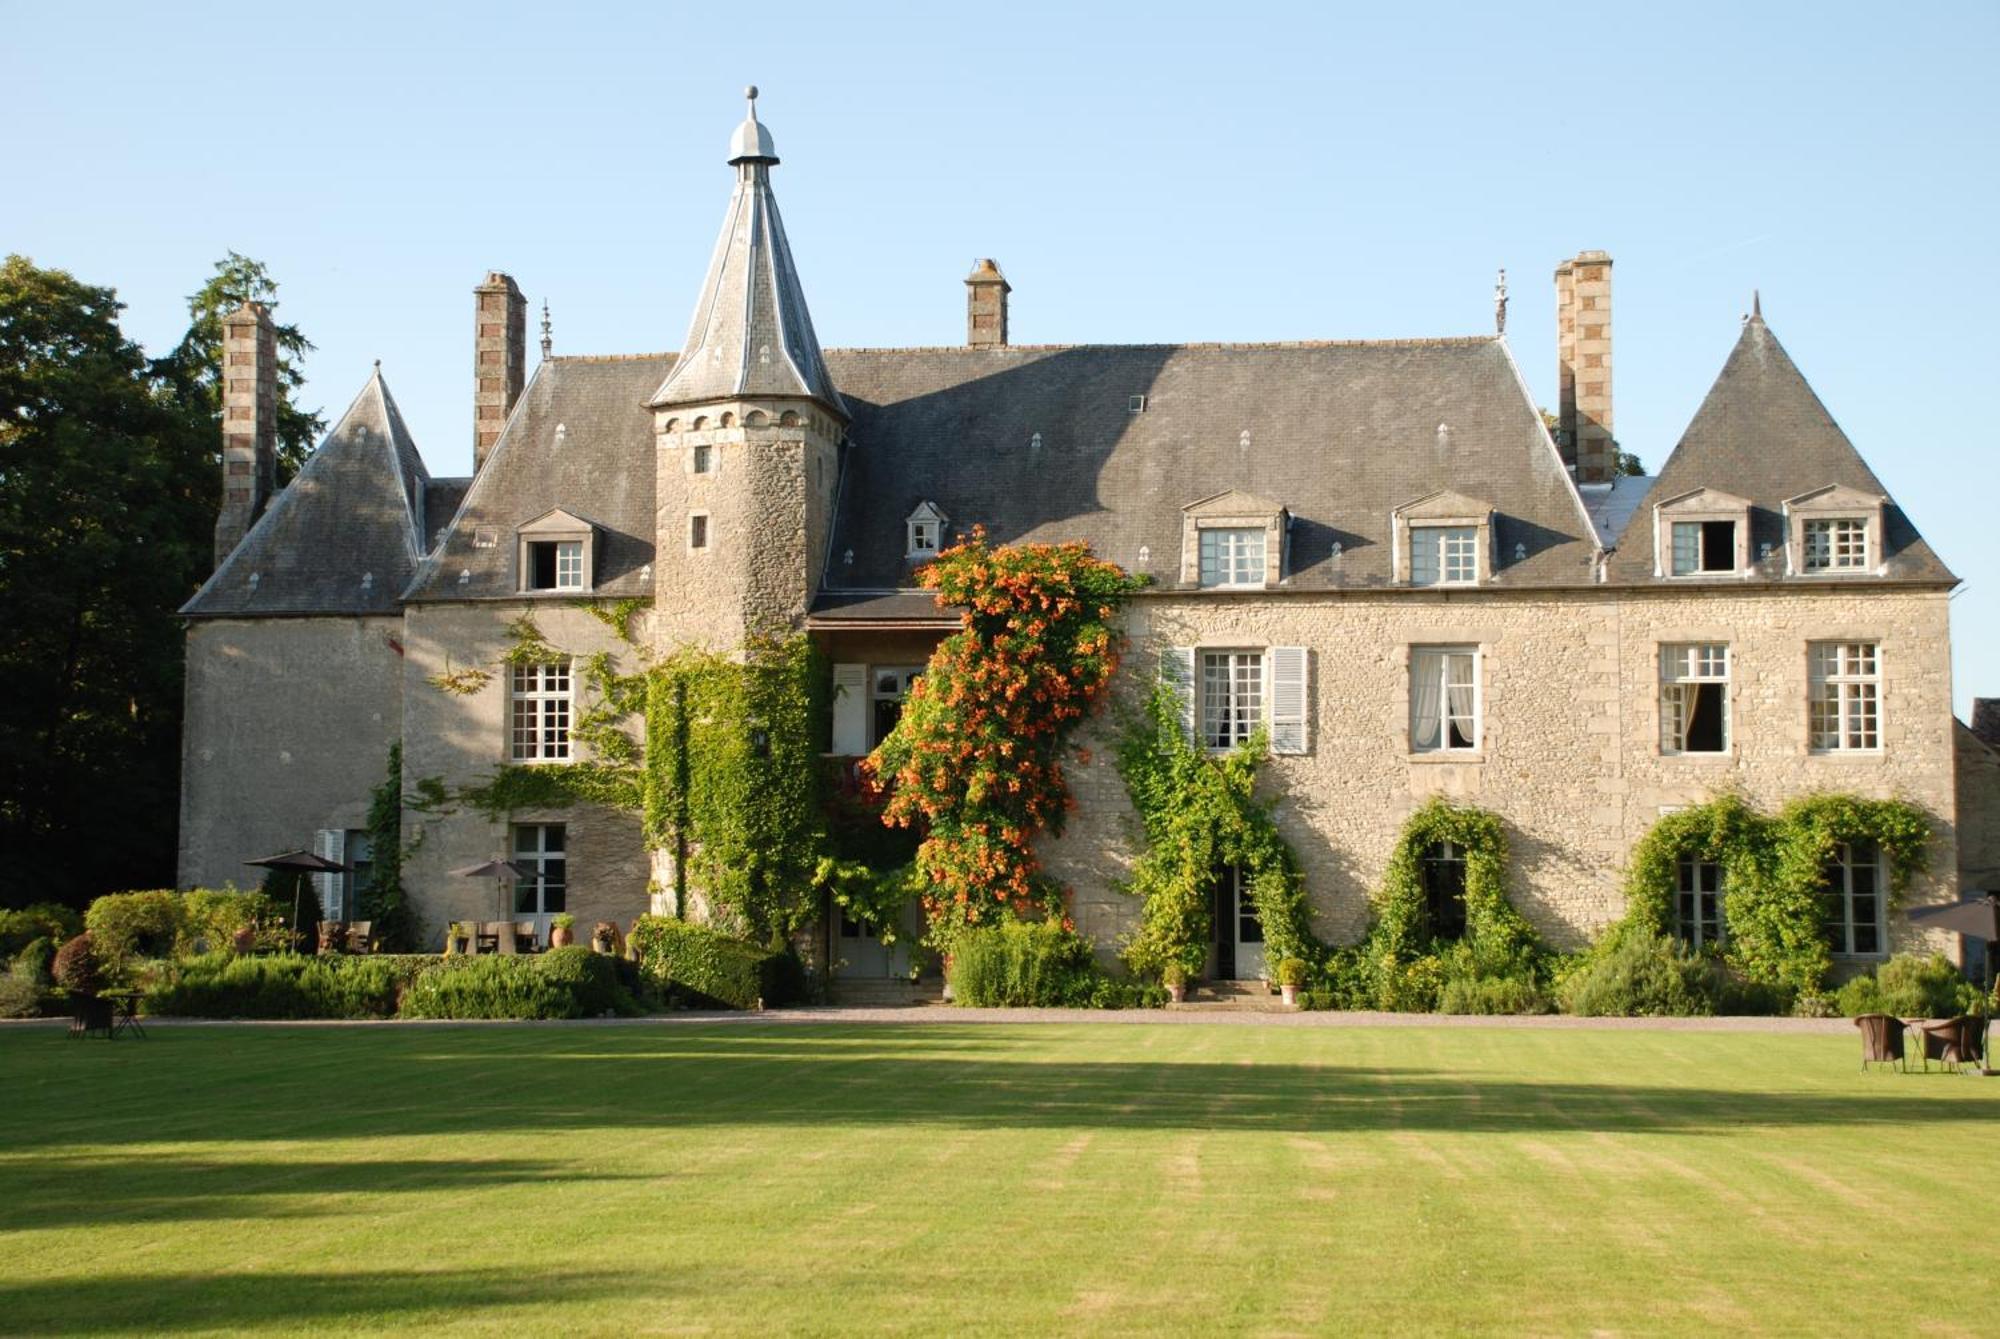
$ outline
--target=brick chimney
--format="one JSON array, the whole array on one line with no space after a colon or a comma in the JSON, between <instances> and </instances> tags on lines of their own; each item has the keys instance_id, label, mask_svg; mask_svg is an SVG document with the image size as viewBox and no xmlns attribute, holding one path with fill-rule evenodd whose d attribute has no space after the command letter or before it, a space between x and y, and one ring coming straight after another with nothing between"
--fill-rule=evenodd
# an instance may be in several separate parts
<instances>
[{"instance_id":1,"label":"brick chimney","mask_svg":"<svg viewBox=\"0 0 2000 1339\"><path fill-rule=\"evenodd\" d=\"M474 464L475 473L482 467L489 452L502 430L525 384L526 300L511 276L493 271L475 288L476 310L475 375L476 382Z\"/></svg>"},{"instance_id":2,"label":"brick chimney","mask_svg":"<svg viewBox=\"0 0 2000 1339\"><path fill-rule=\"evenodd\" d=\"M967 344L973 347L997 347L1008 345L1008 298L1011 288L996 262L989 257L977 261L973 270L966 280L968 305Z\"/></svg>"},{"instance_id":3,"label":"brick chimney","mask_svg":"<svg viewBox=\"0 0 2000 1339\"><path fill-rule=\"evenodd\" d=\"M1975 698L1973 702L1970 728L1977 737L1993 748L2000 749L2000 698Z\"/></svg>"},{"instance_id":4,"label":"brick chimney","mask_svg":"<svg viewBox=\"0 0 2000 1339\"><path fill-rule=\"evenodd\" d=\"M219 567L258 519L276 491L277 354L274 327L268 307L260 303L248 302L223 317L222 418L223 495L214 533L214 560Z\"/></svg>"},{"instance_id":5,"label":"brick chimney","mask_svg":"<svg viewBox=\"0 0 2000 1339\"><path fill-rule=\"evenodd\" d=\"M1559 390L1558 443L1565 463L1572 467L1578 484L1611 483L1616 473L1616 447L1612 429L1611 258L1604 251L1590 250L1556 267Z\"/></svg>"}]
</instances>

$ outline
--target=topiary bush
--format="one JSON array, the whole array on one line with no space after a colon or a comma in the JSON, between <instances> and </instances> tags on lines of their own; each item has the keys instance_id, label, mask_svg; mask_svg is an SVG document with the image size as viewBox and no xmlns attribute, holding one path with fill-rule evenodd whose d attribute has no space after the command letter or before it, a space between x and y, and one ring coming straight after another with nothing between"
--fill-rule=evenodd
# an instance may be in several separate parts
<instances>
[{"instance_id":1,"label":"topiary bush","mask_svg":"<svg viewBox=\"0 0 2000 1339\"><path fill-rule=\"evenodd\" d=\"M172 955L182 934L182 901L171 889L110 894L95 899L85 913L85 928L92 936L97 952L108 962L117 963L133 958L163 958Z\"/></svg>"},{"instance_id":2,"label":"topiary bush","mask_svg":"<svg viewBox=\"0 0 2000 1339\"><path fill-rule=\"evenodd\" d=\"M1635 925L1607 938L1561 982L1561 1004L1566 1012L1584 1016L1642 1017L1703 1016L1715 1014L1725 986L1723 969L1713 958L1690 950L1673 938Z\"/></svg>"},{"instance_id":3,"label":"topiary bush","mask_svg":"<svg viewBox=\"0 0 2000 1339\"><path fill-rule=\"evenodd\" d=\"M0 958L13 958L36 939L47 939L59 944L66 942L83 930L82 918L72 909L55 903L38 903L16 910L0 910Z\"/></svg>"},{"instance_id":4,"label":"topiary bush","mask_svg":"<svg viewBox=\"0 0 2000 1339\"><path fill-rule=\"evenodd\" d=\"M649 985L674 1002L742 1009L789 1004L803 995L804 973L796 958L785 952L774 952L703 925L661 916L640 916L628 938L628 948Z\"/></svg>"},{"instance_id":5,"label":"topiary bush","mask_svg":"<svg viewBox=\"0 0 2000 1339\"><path fill-rule=\"evenodd\" d=\"M1089 941L1055 921L1005 921L965 932L958 941L948 973L955 1003L972 1007L1091 1006L1099 983L1105 979L1098 971Z\"/></svg>"},{"instance_id":6,"label":"topiary bush","mask_svg":"<svg viewBox=\"0 0 2000 1339\"><path fill-rule=\"evenodd\" d=\"M92 934L87 931L70 939L56 954L52 966L53 979L59 987L74 994L95 995L105 988L107 981L106 970Z\"/></svg>"},{"instance_id":7,"label":"topiary bush","mask_svg":"<svg viewBox=\"0 0 2000 1339\"><path fill-rule=\"evenodd\" d=\"M582 946L567 946L537 956L489 955L434 960L404 991L398 1011L400 1017L427 1019L500 1019L527 1020L593 1017L609 1013L627 1015L639 1013L637 1003L620 984L612 962Z\"/></svg>"},{"instance_id":8,"label":"topiary bush","mask_svg":"<svg viewBox=\"0 0 2000 1339\"><path fill-rule=\"evenodd\" d=\"M1941 954L1903 953L1881 964L1874 973L1855 976L1842 986L1836 996L1838 1012L1849 1017L1867 1013L1886 1013L1901 1017L1950 1017L1984 1010L1983 994L1961 976L1957 968Z\"/></svg>"}]
</instances>

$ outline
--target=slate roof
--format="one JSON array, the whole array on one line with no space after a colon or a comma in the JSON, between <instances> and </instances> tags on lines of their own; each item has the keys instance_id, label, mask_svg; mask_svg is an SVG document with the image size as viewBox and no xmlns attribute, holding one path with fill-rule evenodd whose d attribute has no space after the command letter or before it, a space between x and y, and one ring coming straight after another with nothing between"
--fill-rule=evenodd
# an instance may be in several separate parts
<instances>
[{"instance_id":1,"label":"slate roof","mask_svg":"<svg viewBox=\"0 0 2000 1339\"><path fill-rule=\"evenodd\" d=\"M911 585L902 521L925 499L938 504L954 537L981 523L999 542L1087 539L1098 553L1171 589L1179 584L1184 507L1228 488L1273 499L1292 512L1290 589L1366 589L1390 584L1390 511L1446 486L1489 503L1496 511L1496 587L1588 584L1597 547L1594 532L1503 341L1483 337L1453 340L1214 345L1026 347L829 351L828 362L853 414L829 565L829 589L886 589Z\"/></svg>"},{"instance_id":2,"label":"slate roof","mask_svg":"<svg viewBox=\"0 0 2000 1339\"><path fill-rule=\"evenodd\" d=\"M335 427L229 556L180 612L191 617L393 614L426 544L423 528L428 475L378 368Z\"/></svg>"},{"instance_id":3,"label":"slate roof","mask_svg":"<svg viewBox=\"0 0 2000 1339\"><path fill-rule=\"evenodd\" d=\"M1655 536L1651 509L1658 503L1704 488L1740 495L1752 502L1749 545L1758 580L1824 583L1825 577L1784 577L1784 501L1827 485L1843 485L1883 497L1888 493L1833 419L1760 314L1750 317L1718 377L1606 562L1609 581L1626 584L1687 584L1655 574ZM1884 508L1885 574L1880 578L1846 578L1856 584L1871 580L1953 584L1956 580L1892 499ZM1759 562L1754 558L1769 543L1773 557Z\"/></svg>"}]
</instances>

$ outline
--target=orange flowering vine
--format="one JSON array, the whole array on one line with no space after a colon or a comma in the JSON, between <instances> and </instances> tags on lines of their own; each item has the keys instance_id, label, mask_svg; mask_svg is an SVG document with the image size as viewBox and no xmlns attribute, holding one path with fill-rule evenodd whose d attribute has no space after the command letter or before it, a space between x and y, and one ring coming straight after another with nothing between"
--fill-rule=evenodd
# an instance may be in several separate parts
<instances>
[{"instance_id":1,"label":"orange flowering vine","mask_svg":"<svg viewBox=\"0 0 2000 1339\"><path fill-rule=\"evenodd\" d=\"M1033 845L1042 832L1059 833L1071 801L1061 761L1070 733L1100 705L1119 663L1123 638L1114 624L1121 604L1141 584L1114 564L1095 558L1084 543L990 546L981 528L968 541L943 552L918 575L942 607L961 610L960 628L939 645L905 704L899 724L862 766L889 794L882 821L925 831L916 858L933 942L945 946L963 929L1002 917L1043 913L1065 920L1064 890L1042 873Z\"/></svg>"}]
</instances>

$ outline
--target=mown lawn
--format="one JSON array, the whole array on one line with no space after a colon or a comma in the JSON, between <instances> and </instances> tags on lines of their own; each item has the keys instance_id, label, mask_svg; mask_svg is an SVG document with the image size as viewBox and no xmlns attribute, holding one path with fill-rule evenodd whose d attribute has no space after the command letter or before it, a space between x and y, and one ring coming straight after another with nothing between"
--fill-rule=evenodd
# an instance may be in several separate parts
<instances>
[{"instance_id":1,"label":"mown lawn","mask_svg":"<svg viewBox=\"0 0 2000 1339\"><path fill-rule=\"evenodd\" d=\"M155 1028L149 1043L70 1043L51 1030L0 1028L0 1332L30 1334L276 1330L778 1334L859 1331L954 1333L1993 1333L1997 1314L1981 1270L1993 1235L1989 1168L2000 1120L2000 1080L1860 1073L1852 1037L1707 1033L1124 1025L862 1026L667 1024L646 1027Z\"/></svg>"}]
</instances>

